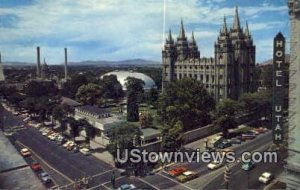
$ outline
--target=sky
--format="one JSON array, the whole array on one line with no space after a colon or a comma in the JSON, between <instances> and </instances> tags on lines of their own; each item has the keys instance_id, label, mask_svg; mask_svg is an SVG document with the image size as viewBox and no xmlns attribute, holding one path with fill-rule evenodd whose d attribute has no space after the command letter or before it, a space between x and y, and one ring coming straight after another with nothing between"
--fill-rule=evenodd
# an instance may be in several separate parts
<instances>
[{"instance_id":1,"label":"sky","mask_svg":"<svg viewBox=\"0 0 300 190\"><path fill-rule=\"evenodd\" d=\"M214 53L214 45L222 25L224 14L227 18L227 26L231 26L236 6L238 6L242 27L247 21L257 50L256 57L258 63L272 58L273 37L280 31L289 39L289 26L287 0L165 0L0 0L0 50L3 62L19 61L36 63L36 45L41 47L41 59L45 58L48 64L61 64L64 60L64 48L68 47L69 61L99 60L115 61L141 58L156 61L161 61L161 52L164 39L168 30L172 30L173 37L177 38L181 19L183 20L186 33L189 39L193 30L202 57L212 57Z\"/></svg>"}]
</instances>

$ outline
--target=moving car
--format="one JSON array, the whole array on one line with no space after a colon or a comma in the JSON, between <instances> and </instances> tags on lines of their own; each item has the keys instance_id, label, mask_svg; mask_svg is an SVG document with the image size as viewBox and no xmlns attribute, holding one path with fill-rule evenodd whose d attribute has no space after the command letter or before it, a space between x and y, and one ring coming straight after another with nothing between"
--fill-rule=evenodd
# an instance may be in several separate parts
<instances>
[{"instance_id":1,"label":"moving car","mask_svg":"<svg viewBox=\"0 0 300 190\"><path fill-rule=\"evenodd\" d=\"M86 155L86 156L91 154L89 149L87 148L82 148L79 150L82 154Z\"/></svg>"},{"instance_id":2,"label":"moving car","mask_svg":"<svg viewBox=\"0 0 300 190\"><path fill-rule=\"evenodd\" d=\"M230 138L230 143L233 144L241 144L242 141L240 139L236 138L232 138L231 140Z\"/></svg>"},{"instance_id":3,"label":"moving car","mask_svg":"<svg viewBox=\"0 0 300 190\"><path fill-rule=\"evenodd\" d=\"M118 189L119 190L133 190L137 188L132 184L125 184L121 185Z\"/></svg>"},{"instance_id":4,"label":"moving car","mask_svg":"<svg viewBox=\"0 0 300 190\"><path fill-rule=\"evenodd\" d=\"M49 173L43 172L39 174L39 176L41 180L44 184L49 183L51 182L51 178L50 177L48 174Z\"/></svg>"},{"instance_id":5,"label":"moving car","mask_svg":"<svg viewBox=\"0 0 300 190\"><path fill-rule=\"evenodd\" d=\"M188 171L184 172L180 175L176 177L179 182L183 183L189 181L198 177L198 174L192 171Z\"/></svg>"},{"instance_id":6,"label":"moving car","mask_svg":"<svg viewBox=\"0 0 300 190\"><path fill-rule=\"evenodd\" d=\"M30 151L26 148L22 148L20 152L23 157L30 156L31 155Z\"/></svg>"},{"instance_id":7,"label":"moving car","mask_svg":"<svg viewBox=\"0 0 300 190\"><path fill-rule=\"evenodd\" d=\"M216 161L213 161L207 165L208 169L213 170L217 169L223 166L224 165L220 162Z\"/></svg>"},{"instance_id":8,"label":"moving car","mask_svg":"<svg viewBox=\"0 0 300 190\"><path fill-rule=\"evenodd\" d=\"M255 131L257 131L259 133L264 133L268 131L268 129L263 127L258 127L260 128L256 128Z\"/></svg>"},{"instance_id":9,"label":"moving car","mask_svg":"<svg viewBox=\"0 0 300 190\"><path fill-rule=\"evenodd\" d=\"M259 178L259 182L261 182L265 184L269 183L273 178L272 174L269 172L264 172L264 174L263 172Z\"/></svg>"},{"instance_id":10,"label":"moving car","mask_svg":"<svg viewBox=\"0 0 300 190\"><path fill-rule=\"evenodd\" d=\"M41 166L38 162L34 161L35 162L32 162L30 166L33 171L37 171L41 170Z\"/></svg>"},{"instance_id":11,"label":"moving car","mask_svg":"<svg viewBox=\"0 0 300 190\"><path fill-rule=\"evenodd\" d=\"M253 161L249 161L251 162L243 163L242 165L242 169L246 171L248 171L254 168L255 164Z\"/></svg>"},{"instance_id":12,"label":"moving car","mask_svg":"<svg viewBox=\"0 0 300 190\"><path fill-rule=\"evenodd\" d=\"M172 170L168 171L168 173L172 176L177 176L182 174L182 173L187 171L187 168L185 167L180 166L182 167L178 167Z\"/></svg>"}]
</instances>

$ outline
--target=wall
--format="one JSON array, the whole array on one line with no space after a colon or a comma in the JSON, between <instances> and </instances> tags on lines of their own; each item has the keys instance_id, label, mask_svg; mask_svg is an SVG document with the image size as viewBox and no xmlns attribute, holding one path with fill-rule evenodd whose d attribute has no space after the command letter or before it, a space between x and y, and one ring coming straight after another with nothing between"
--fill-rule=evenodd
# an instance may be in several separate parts
<instances>
[{"instance_id":1,"label":"wall","mask_svg":"<svg viewBox=\"0 0 300 190\"><path fill-rule=\"evenodd\" d=\"M219 132L217 127L212 125L213 124L209 124L209 125L196 129L186 132L183 134L184 144L186 144L194 141L211 135L217 132Z\"/></svg>"}]
</instances>

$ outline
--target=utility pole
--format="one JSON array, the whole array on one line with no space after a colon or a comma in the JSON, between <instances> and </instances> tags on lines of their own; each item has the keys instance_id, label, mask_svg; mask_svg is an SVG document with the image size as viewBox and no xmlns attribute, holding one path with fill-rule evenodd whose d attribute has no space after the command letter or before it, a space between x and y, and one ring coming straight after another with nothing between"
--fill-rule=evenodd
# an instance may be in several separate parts
<instances>
[{"instance_id":1,"label":"utility pole","mask_svg":"<svg viewBox=\"0 0 300 190\"><path fill-rule=\"evenodd\" d=\"M229 184L231 171L229 167L228 166L227 164L224 172L224 180L226 183L226 189L228 190L229 188Z\"/></svg>"}]
</instances>

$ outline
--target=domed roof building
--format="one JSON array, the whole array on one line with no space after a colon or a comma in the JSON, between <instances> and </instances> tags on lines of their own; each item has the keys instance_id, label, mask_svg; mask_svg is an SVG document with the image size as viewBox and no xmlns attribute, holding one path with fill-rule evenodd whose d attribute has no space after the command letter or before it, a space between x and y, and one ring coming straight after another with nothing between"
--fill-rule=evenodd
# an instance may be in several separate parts
<instances>
[{"instance_id":1,"label":"domed roof building","mask_svg":"<svg viewBox=\"0 0 300 190\"><path fill-rule=\"evenodd\" d=\"M123 90L126 90L126 80L128 77L132 77L143 80L145 84L144 86L144 90L150 90L152 88L157 88L155 83L152 78L142 73L131 71L112 71L114 72L109 72L101 76L101 78L105 77L103 76L116 75L117 79L120 83L122 86Z\"/></svg>"}]
</instances>

